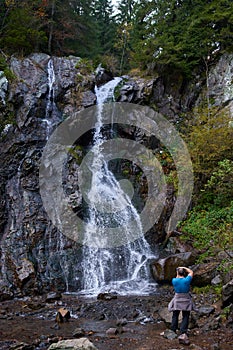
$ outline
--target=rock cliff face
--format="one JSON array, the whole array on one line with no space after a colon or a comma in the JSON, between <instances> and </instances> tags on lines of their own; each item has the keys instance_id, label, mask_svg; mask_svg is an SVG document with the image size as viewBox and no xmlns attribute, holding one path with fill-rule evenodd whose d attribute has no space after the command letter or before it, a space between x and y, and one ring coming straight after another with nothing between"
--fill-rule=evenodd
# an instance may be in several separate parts
<instances>
[{"instance_id":1,"label":"rock cliff face","mask_svg":"<svg viewBox=\"0 0 233 350\"><path fill-rule=\"evenodd\" d=\"M96 97L94 92L95 78L94 74L84 74L80 71L78 63L80 59L76 57L61 58L53 57L43 54L35 54L21 60L13 57L10 62L10 67L16 77L12 82L8 82L4 75L0 73L0 107L1 119L13 120L2 129L0 144L1 158L0 191L1 198L0 207L0 247L1 261L0 284L0 299L26 295L30 293L41 293L49 290L76 291L80 289L82 252L80 246L67 238L52 225L43 207L39 191L39 181L38 172L42 151L51 133L61 121L72 113L79 111L96 103ZM185 84L180 78L175 82L168 78L158 77L148 80L129 77L125 77L116 95L117 101L122 102L130 102L153 106L164 115L176 122L181 114L190 110L201 97L205 90L205 82L200 79L193 83ZM233 56L224 56L209 74L209 93L216 105L229 106L232 112L233 100ZM77 169L73 168L70 175L75 182ZM139 135L133 135L134 130L130 130L130 137L143 138L143 134ZM161 222L161 228L156 237L162 237L164 233ZM98 76L98 84L102 83ZM173 201L172 193L169 201Z\"/></svg>"},{"instance_id":2,"label":"rock cliff face","mask_svg":"<svg viewBox=\"0 0 233 350\"><path fill-rule=\"evenodd\" d=\"M75 67L80 58L52 58L43 54L35 54L23 60L11 59L10 66L15 76L14 82L8 85L8 89L1 111L3 115L14 114L14 124L6 126L1 138L1 215L1 229L0 233L1 243L1 298L6 298L13 295L22 295L32 292L39 292L54 288L59 290L78 289L78 270L81 257L80 248L73 243L67 241L51 224L43 208L39 192L39 183L38 172L41 154L44 146L50 133L63 118L74 110L79 110L95 103L94 76L82 76ZM70 286L74 281L75 285Z\"/></svg>"}]
</instances>

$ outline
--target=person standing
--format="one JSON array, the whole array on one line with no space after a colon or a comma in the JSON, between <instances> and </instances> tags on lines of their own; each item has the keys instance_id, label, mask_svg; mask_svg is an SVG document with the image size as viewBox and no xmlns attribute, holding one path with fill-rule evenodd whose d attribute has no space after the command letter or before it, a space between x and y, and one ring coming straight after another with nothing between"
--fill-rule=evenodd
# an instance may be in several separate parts
<instances>
[{"instance_id":1,"label":"person standing","mask_svg":"<svg viewBox=\"0 0 233 350\"><path fill-rule=\"evenodd\" d=\"M171 312L173 312L171 326L171 330L175 332L178 330L178 325L179 315L182 311L182 321L180 327L180 334L187 334L190 314L190 311L193 310L193 305L192 298L190 294L190 285L193 278L193 271L186 267L178 267L176 270L177 274L175 278L172 279L172 284L174 288L175 295L169 304L168 309Z\"/></svg>"}]
</instances>

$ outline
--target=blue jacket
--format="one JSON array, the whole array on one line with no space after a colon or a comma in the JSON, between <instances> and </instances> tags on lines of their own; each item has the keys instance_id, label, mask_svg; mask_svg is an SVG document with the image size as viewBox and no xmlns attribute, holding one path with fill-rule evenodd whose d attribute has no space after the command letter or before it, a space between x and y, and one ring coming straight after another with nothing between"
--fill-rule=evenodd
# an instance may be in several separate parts
<instances>
[{"instance_id":1,"label":"blue jacket","mask_svg":"<svg viewBox=\"0 0 233 350\"><path fill-rule=\"evenodd\" d=\"M179 278L173 278L172 281L173 286L175 291L175 293L188 293L190 290L190 286L192 279L192 278L189 274L187 277Z\"/></svg>"}]
</instances>

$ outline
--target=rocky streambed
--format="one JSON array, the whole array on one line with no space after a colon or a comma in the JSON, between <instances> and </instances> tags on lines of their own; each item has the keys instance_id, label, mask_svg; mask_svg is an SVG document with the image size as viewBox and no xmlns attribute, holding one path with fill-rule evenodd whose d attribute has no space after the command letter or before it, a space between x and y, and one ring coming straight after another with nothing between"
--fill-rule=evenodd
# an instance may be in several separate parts
<instances>
[{"instance_id":1,"label":"rocky streambed","mask_svg":"<svg viewBox=\"0 0 233 350\"><path fill-rule=\"evenodd\" d=\"M43 350L51 348L62 349L55 344L60 341L69 339L70 343L85 339L86 345L83 349L90 349L107 350L116 350L120 349L129 350L133 349L148 350L182 349L186 347L197 350L232 350L233 338L232 330L233 326L233 308L222 309L218 296L210 292L203 294L192 294L199 311L198 313L193 312L191 317L189 334L190 346L180 344L177 338L173 339L173 335L168 332L171 314L167 310L167 305L172 296L172 288L168 286L159 286L153 295L147 296L136 296L126 297L109 294L103 294L96 298L86 298L75 295L51 293L45 296L32 297L3 301L0 305L0 349L35 350ZM74 346L69 349L76 349Z\"/></svg>"}]
</instances>

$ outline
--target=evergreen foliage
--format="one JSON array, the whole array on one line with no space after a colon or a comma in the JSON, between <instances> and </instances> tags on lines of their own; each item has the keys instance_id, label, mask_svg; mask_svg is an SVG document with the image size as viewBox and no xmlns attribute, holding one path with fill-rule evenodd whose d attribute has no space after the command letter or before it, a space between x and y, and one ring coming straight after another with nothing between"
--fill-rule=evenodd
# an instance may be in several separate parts
<instances>
[{"instance_id":1,"label":"evergreen foliage","mask_svg":"<svg viewBox=\"0 0 233 350\"><path fill-rule=\"evenodd\" d=\"M233 27L233 4L231 0L227 1L212 0L214 1L194 0L190 1L186 0L180 1L175 0L169 1L158 0L156 1L143 1L138 5L137 14L137 25L141 39L136 43L134 58L136 62L144 68L148 66L161 65L174 68L183 72L184 74L189 75L195 67L203 65L206 60L212 61L217 54L226 51L232 51Z\"/></svg>"},{"instance_id":2,"label":"evergreen foliage","mask_svg":"<svg viewBox=\"0 0 233 350\"><path fill-rule=\"evenodd\" d=\"M113 50L116 30L116 26L113 17L113 6L110 0L95 0L94 3L94 8L93 13L95 20L95 30L97 33L97 41L98 55L110 54Z\"/></svg>"},{"instance_id":3,"label":"evergreen foliage","mask_svg":"<svg viewBox=\"0 0 233 350\"><path fill-rule=\"evenodd\" d=\"M176 69L189 76L195 67L205 67L213 61L218 54L233 50L233 4L231 0L214 0L210 1L200 0L141 0L120 0L115 14L111 0L33 0L29 1L23 0L0 0L0 44L5 53L25 55L34 51L42 51L58 55L72 54L93 59L102 55L115 55L121 66L120 70L139 67L150 72L161 67Z\"/></svg>"},{"instance_id":4,"label":"evergreen foliage","mask_svg":"<svg viewBox=\"0 0 233 350\"><path fill-rule=\"evenodd\" d=\"M7 6L5 3L5 12L1 17L1 27L0 33L1 35L0 44L3 50L10 54L17 54L26 55L34 51L44 50L47 39L45 33L41 27L41 22L40 17L34 14L34 10L32 6L25 1L19 2L14 1L10 2L8 0L9 5Z\"/></svg>"}]
</instances>

